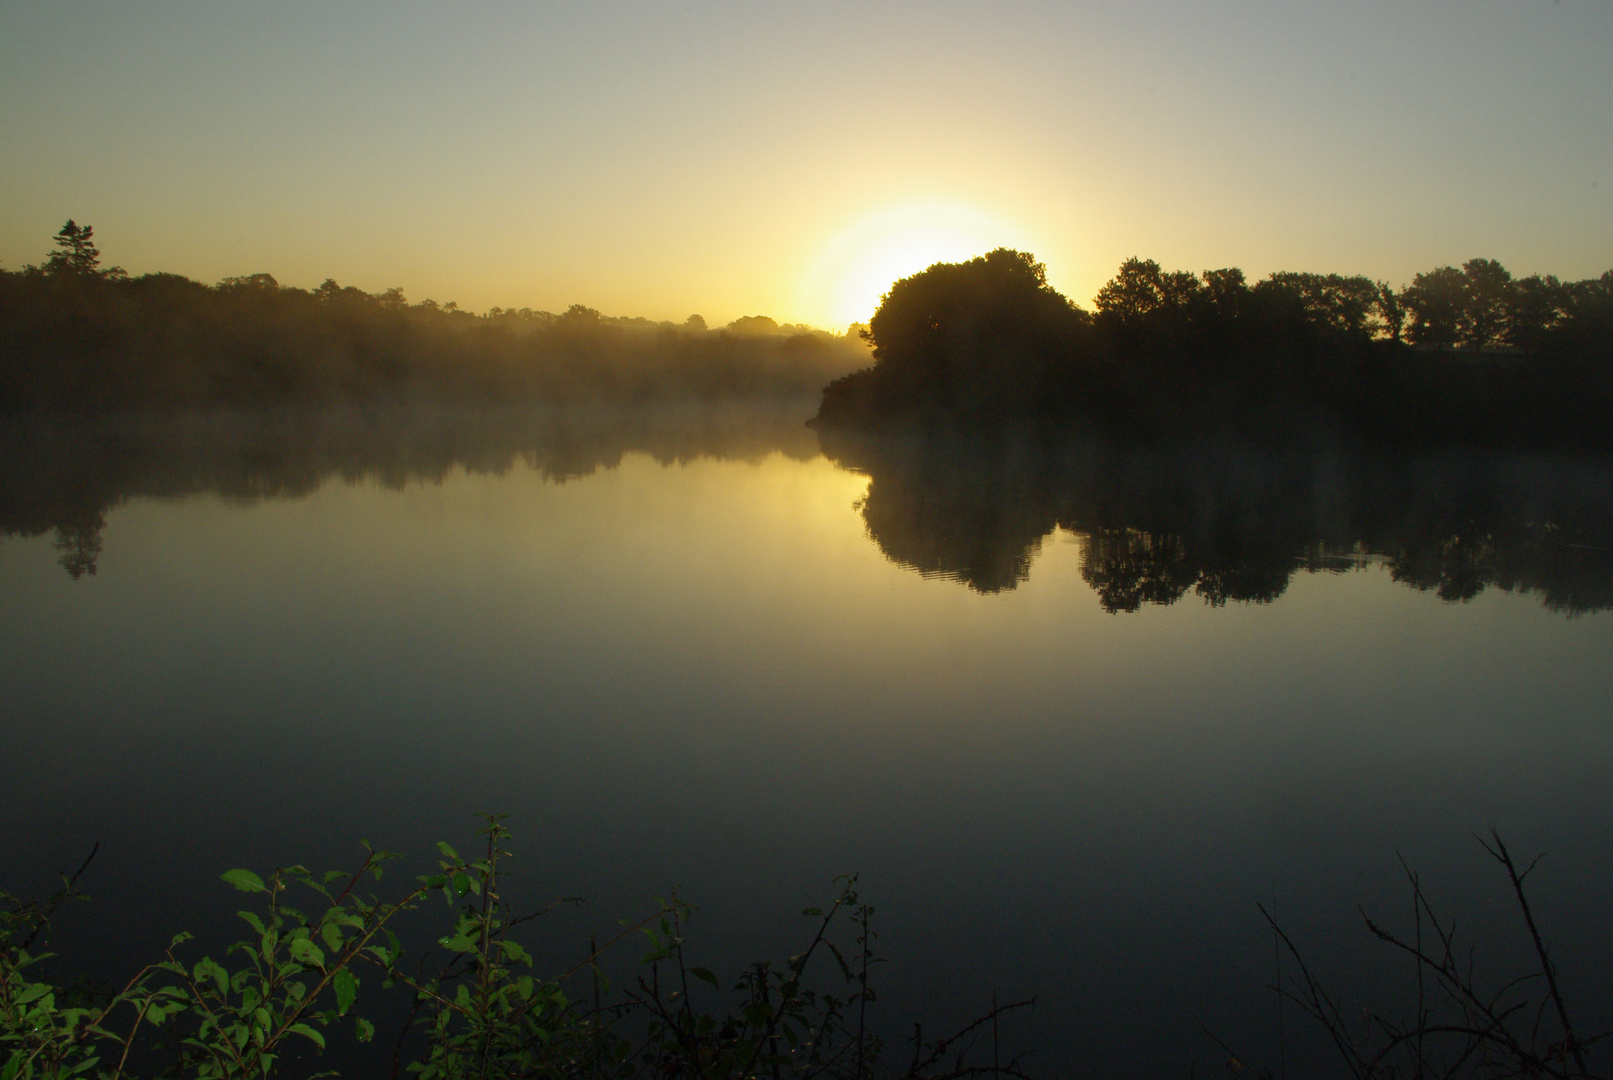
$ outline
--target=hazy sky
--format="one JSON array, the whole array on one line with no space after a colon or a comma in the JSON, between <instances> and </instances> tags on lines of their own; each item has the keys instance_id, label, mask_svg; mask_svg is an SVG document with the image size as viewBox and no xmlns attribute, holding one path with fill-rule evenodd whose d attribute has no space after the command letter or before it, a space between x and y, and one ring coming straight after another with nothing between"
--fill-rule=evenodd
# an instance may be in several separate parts
<instances>
[{"instance_id":1,"label":"hazy sky","mask_svg":"<svg viewBox=\"0 0 1613 1080\"><path fill-rule=\"evenodd\" d=\"M1085 306L1122 259L1136 254L1190 271L1237 264L1256 277L1281 268L1363 273L1399 284L1431 266L1493 256L1513 270L1585 278L1613 267L1613 3L1595 0L878 3L553 3L17 2L0 10L0 267L41 261L66 217L94 225L104 256L136 273L165 269L210 282L226 275L268 271L285 284L312 286L328 276L372 291L401 285L412 300L561 309L575 301L618 314L721 322L755 312L836 327L867 315L893 276L1004 245L1031 250L1047 264L1052 283Z\"/></svg>"}]
</instances>

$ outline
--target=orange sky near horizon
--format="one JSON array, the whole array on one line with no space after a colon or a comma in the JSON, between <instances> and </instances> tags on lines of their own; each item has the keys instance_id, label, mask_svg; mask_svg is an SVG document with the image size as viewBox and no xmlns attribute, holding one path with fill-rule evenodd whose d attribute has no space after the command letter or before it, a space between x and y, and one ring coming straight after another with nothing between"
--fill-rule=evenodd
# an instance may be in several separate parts
<instances>
[{"instance_id":1,"label":"orange sky near horizon","mask_svg":"<svg viewBox=\"0 0 1613 1080\"><path fill-rule=\"evenodd\" d=\"M153 2L9 6L0 15L0 92L7 103L0 168L0 268L41 261L66 217L94 225L104 256L135 274L165 269L205 281L258 271L306 288L328 277L372 291L400 285L410 299L561 310L578 302L615 314L723 323L747 313L835 328L866 317L895 277L1004 245L1031 251L1048 266L1050 283L1084 306L1125 257L1150 257L1175 270L1239 265L1253 277L1281 269L1361 273L1402 285L1417 271L1482 255L1522 273L1590 277L1613 266L1613 12L1606 3L1426 2L1008 3L664 4L202 5Z\"/></svg>"}]
</instances>

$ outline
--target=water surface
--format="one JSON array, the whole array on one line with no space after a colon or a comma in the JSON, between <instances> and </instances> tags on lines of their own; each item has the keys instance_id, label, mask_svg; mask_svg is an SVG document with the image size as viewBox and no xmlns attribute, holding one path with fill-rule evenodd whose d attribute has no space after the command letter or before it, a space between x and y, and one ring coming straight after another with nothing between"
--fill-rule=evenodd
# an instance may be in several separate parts
<instances>
[{"instance_id":1,"label":"water surface","mask_svg":"<svg viewBox=\"0 0 1613 1080\"><path fill-rule=\"evenodd\" d=\"M1585 460L1275 456L1227 447L1137 451L1015 442L820 443L793 404L756 410L240 417L11 432L0 557L4 823L0 862L15 888L34 886L104 843L63 939L106 963L154 952L173 930L231 910L216 873L232 865L351 865L359 836L424 856L437 838L467 839L478 809L512 814L524 896L584 895L589 906L556 925L553 958L673 887L701 907L695 937L716 966L795 951L802 905L827 899L834 875L856 869L881 921L885 1018L966 1019L997 995L1039 999L1013 1036L1051 1075L1177 1075L1221 1065L1207 1026L1255 1062L1278 1060L1272 941L1254 904L1270 903L1343 992L1402 976L1361 930L1358 905L1394 920L1409 909L1397 852L1485 944L1479 957L1504 972L1521 945L1503 887L1470 834L1496 824L1517 850L1545 852L1536 900L1586 1028L1609 1016L1613 647L1606 463ZM1290 1011L1281 1032L1290 1065L1324 1048Z\"/></svg>"}]
</instances>

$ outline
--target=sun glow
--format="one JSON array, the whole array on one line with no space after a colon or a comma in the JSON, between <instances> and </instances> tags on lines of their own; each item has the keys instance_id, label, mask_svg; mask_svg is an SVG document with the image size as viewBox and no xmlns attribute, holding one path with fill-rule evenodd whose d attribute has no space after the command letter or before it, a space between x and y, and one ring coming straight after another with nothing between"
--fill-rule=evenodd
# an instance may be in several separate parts
<instances>
[{"instance_id":1,"label":"sun glow","mask_svg":"<svg viewBox=\"0 0 1613 1080\"><path fill-rule=\"evenodd\" d=\"M803 279L799 307L818 322L838 329L852 322L867 322L892 284L935 263L964 261L999 247L1026 248L1027 241L1019 229L972 208L953 204L921 204L883 210L855 222L830 239Z\"/></svg>"}]
</instances>

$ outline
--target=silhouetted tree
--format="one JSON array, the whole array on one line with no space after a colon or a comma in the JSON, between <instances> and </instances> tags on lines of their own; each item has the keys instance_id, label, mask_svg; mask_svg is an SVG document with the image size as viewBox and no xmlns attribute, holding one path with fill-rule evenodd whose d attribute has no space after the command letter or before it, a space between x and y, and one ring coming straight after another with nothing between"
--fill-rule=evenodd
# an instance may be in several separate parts
<instances>
[{"instance_id":1,"label":"silhouetted tree","mask_svg":"<svg viewBox=\"0 0 1613 1080\"><path fill-rule=\"evenodd\" d=\"M1515 281L1512 288L1505 332L1505 343L1516 347L1532 349L1539 347L1547 333L1558 326L1564 318L1567 295L1563 285L1556 277L1536 274Z\"/></svg>"},{"instance_id":2,"label":"silhouetted tree","mask_svg":"<svg viewBox=\"0 0 1613 1080\"><path fill-rule=\"evenodd\" d=\"M1411 315L1411 324L1407 332L1410 342L1419 345L1450 346L1457 342L1465 303L1466 277L1461 270L1448 266L1415 275L1411 285L1404 290L1402 298Z\"/></svg>"},{"instance_id":3,"label":"silhouetted tree","mask_svg":"<svg viewBox=\"0 0 1613 1080\"><path fill-rule=\"evenodd\" d=\"M1458 321L1458 333L1464 344L1477 351L1498 341L1505 330L1508 312L1512 306L1513 290L1511 274L1496 260L1472 259L1463 265L1464 284L1462 309Z\"/></svg>"},{"instance_id":4,"label":"silhouetted tree","mask_svg":"<svg viewBox=\"0 0 1613 1080\"><path fill-rule=\"evenodd\" d=\"M74 220L69 219L53 238L58 249L48 256L44 268L47 274L89 277L108 277L118 279L127 277L121 267L112 267L105 271L99 270L100 254L93 240L93 226L77 226Z\"/></svg>"},{"instance_id":5,"label":"silhouetted tree","mask_svg":"<svg viewBox=\"0 0 1613 1080\"><path fill-rule=\"evenodd\" d=\"M1055 398L1071 389L1079 337L1091 318L1046 283L1045 267L1027 253L999 248L967 262L937 265L895 283L868 324L875 362L871 377L885 389L907 400L928 400L973 415L1000 415L1052 405Z\"/></svg>"},{"instance_id":6,"label":"silhouetted tree","mask_svg":"<svg viewBox=\"0 0 1613 1080\"><path fill-rule=\"evenodd\" d=\"M280 287L278 281L271 275L264 272L250 275L226 277L218 283L217 289L222 292L236 291L243 292L277 292Z\"/></svg>"},{"instance_id":7,"label":"silhouetted tree","mask_svg":"<svg viewBox=\"0 0 1613 1080\"><path fill-rule=\"evenodd\" d=\"M1326 275L1296 272L1275 272L1268 278L1276 288L1288 290L1300 299L1307 316L1314 322L1350 336L1363 337L1367 335L1369 317L1378 306L1380 297L1377 284L1362 276L1345 277L1335 274Z\"/></svg>"},{"instance_id":8,"label":"silhouetted tree","mask_svg":"<svg viewBox=\"0 0 1613 1080\"><path fill-rule=\"evenodd\" d=\"M1376 282L1376 306L1381 328L1391 341L1399 343L1402 338L1406 314L1401 294L1385 282Z\"/></svg>"},{"instance_id":9,"label":"silhouetted tree","mask_svg":"<svg viewBox=\"0 0 1613 1080\"><path fill-rule=\"evenodd\" d=\"M1181 307L1202 287L1199 279L1189 272L1181 271L1165 273L1156 261L1131 258L1123 263L1114 279L1100 289L1094 301L1100 322L1106 321L1124 326L1134 325L1157 312ZM1241 271L1237 271L1239 282L1242 278ZM1228 283L1223 278L1221 283L1224 287Z\"/></svg>"},{"instance_id":10,"label":"silhouetted tree","mask_svg":"<svg viewBox=\"0 0 1613 1080\"><path fill-rule=\"evenodd\" d=\"M1207 295L1217 310L1226 315L1234 315L1240 312L1248 292L1244 271L1236 267L1205 271L1202 275Z\"/></svg>"},{"instance_id":11,"label":"silhouetted tree","mask_svg":"<svg viewBox=\"0 0 1613 1080\"><path fill-rule=\"evenodd\" d=\"M734 320L725 328L734 334L771 334L779 332L779 324L771 318L766 316L744 316Z\"/></svg>"}]
</instances>

